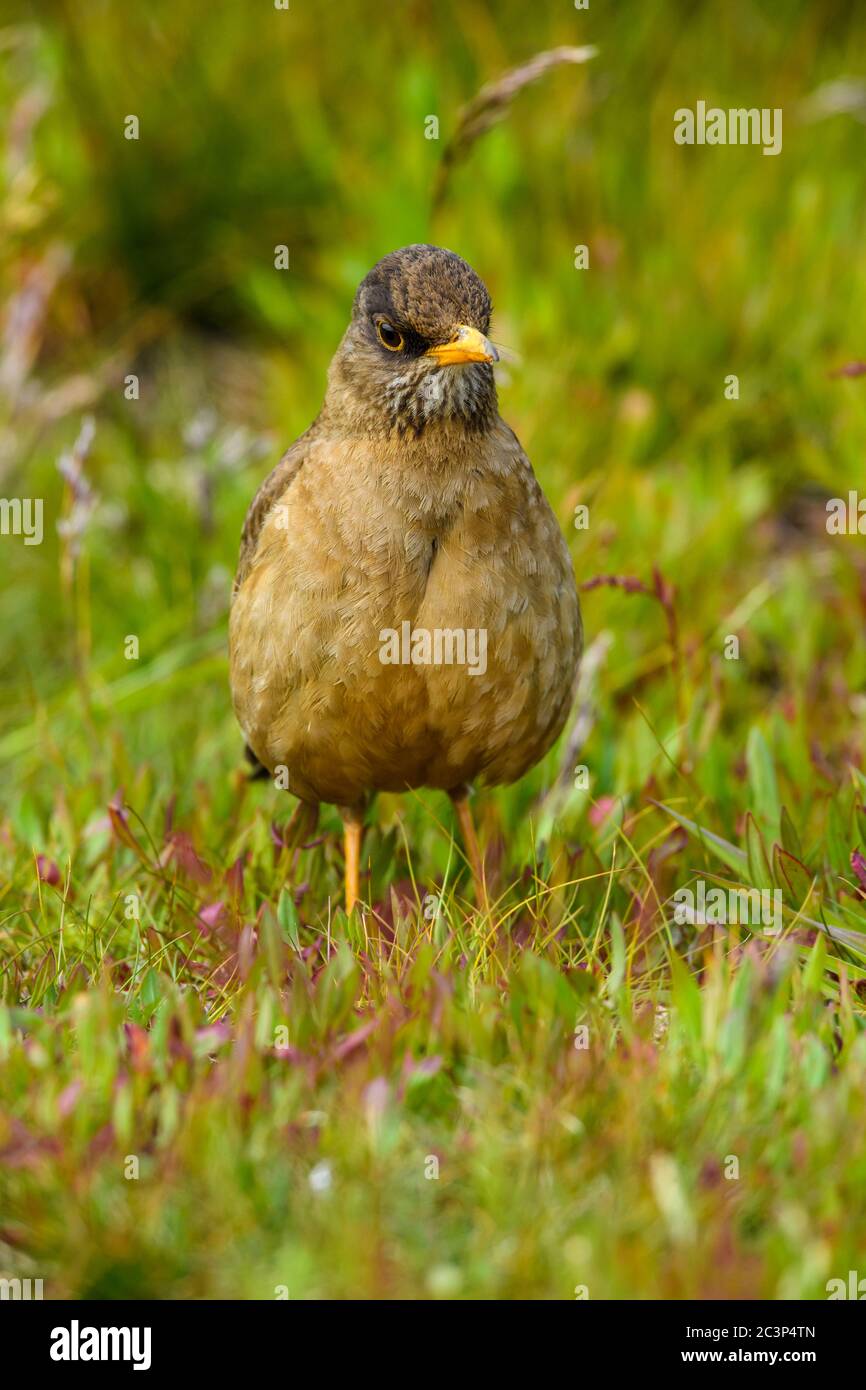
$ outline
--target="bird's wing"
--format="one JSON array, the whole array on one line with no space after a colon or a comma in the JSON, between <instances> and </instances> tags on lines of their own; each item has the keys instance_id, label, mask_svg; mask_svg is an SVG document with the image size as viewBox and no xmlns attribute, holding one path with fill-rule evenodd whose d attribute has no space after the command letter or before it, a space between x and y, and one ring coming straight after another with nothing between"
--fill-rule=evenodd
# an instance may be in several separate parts
<instances>
[{"instance_id":1,"label":"bird's wing","mask_svg":"<svg viewBox=\"0 0 866 1390\"><path fill-rule=\"evenodd\" d=\"M239 556L233 591L234 598L246 577L255 554L262 527L268 514L296 477L308 456L310 445L315 437L316 423L314 423L288 450L260 486L248 509L242 530Z\"/></svg>"}]
</instances>

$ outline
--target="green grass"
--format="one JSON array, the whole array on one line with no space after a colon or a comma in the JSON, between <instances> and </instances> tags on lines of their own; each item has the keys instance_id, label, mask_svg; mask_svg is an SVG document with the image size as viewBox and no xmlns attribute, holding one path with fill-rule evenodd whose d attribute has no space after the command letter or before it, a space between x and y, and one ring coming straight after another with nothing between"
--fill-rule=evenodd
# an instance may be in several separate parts
<instances>
[{"instance_id":1,"label":"green grass","mask_svg":"<svg viewBox=\"0 0 866 1390\"><path fill-rule=\"evenodd\" d=\"M851 113L816 120L809 94L838 77L862 80L864 27L843 4L593 6L439 3L373 27L362 3L241 12L179 0L137 14L108 5L86 21L72 5L33 7L2 33L5 174L0 203L0 290L15 310L0 348L0 493L45 498L44 544L0 540L0 1274L43 1277L47 1297L576 1297L825 1297L827 1280L864 1266L866 919L866 564L862 537L827 534L825 500L866 488L866 383L830 373L865 354L863 127ZM327 808L313 843L283 843L292 800L245 778L226 682L226 606L242 516L260 477L315 413L357 281L381 253L420 238L460 250L491 286L495 337L518 353L499 394L559 516L574 558L582 593L588 647L574 721L555 750L517 787L478 794L494 904L478 913L446 798L429 793L376 800L365 847L370 912L345 919L338 820ZM461 107L483 83L547 47L590 41L599 56L524 90L455 171L440 212L429 212L437 165ZM783 153L674 146L673 111L696 102L784 108ZM781 890L782 931L677 921L673 894L698 882ZM96 498L76 544L55 525L77 515L57 465L90 413L96 429L83 469ZM290 246L291 271L273 270L274 245ZM127 114L140 116L140 140L121 138ZM428 114L440 115L441 141L423 139ZM590 246L590 270L574 270L574 246ZM124 398L127 374L140 377L140 400Z\"/></svg>"}]
</instances>

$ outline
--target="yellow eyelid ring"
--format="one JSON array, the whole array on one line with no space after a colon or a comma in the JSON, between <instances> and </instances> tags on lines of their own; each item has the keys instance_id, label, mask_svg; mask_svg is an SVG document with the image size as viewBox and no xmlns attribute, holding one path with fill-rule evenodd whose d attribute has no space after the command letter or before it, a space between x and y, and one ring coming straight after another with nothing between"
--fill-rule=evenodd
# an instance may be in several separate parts
<instances>
[{"instance_id":1,"label":"yellow eyelid ring","mask_svg":"<svg viewBox=\"0 0 866 1390\"><path fill-rule=\"evenodd\" d=\"M403 334L384 316L375 320L376 331L380 342L390 351L400 351L404 345Z\"/></svg>"}]
</instances>

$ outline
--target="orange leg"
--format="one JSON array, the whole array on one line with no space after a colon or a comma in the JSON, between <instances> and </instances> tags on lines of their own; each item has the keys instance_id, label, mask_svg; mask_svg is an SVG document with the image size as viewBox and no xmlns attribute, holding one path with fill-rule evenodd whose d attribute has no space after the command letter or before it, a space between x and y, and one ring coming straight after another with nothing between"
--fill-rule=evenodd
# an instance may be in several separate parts
<instances>
[{"instance_id":1,"label":"orange leg","mask_svg":"<svg viewBox=\"0 0 866 1390\"><path fill-rule=\"evenodd\" d=\"M470 808L468 788L462 787L449 793L452 800L460 827L472 875L477 907L487 909L488 903L483 857L480 849Z\"/></svg>"},{"instance_id":2,"label":"orange leg","mask_svg":"<svg viewBox=\"0 0 866 1390\"><path fill-rule=\"evenodd\" d=\"M344 823L345 887L345 904L347 914L351 912L360 897L360 865L363 830L363 814L347 808L340 808Z\"/></svg>"}]
</instances>

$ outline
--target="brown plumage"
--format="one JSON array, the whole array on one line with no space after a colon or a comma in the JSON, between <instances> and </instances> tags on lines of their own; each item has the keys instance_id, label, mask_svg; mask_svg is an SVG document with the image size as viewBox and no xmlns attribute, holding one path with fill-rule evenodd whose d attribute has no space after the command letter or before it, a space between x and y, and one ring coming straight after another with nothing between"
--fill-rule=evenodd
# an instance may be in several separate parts
<instances>
[{"instance_id":1,"label":"brown plumage","mask_svg":"<svg viewBox=\"0 0 866 1390\"><path fill-rule=\"evenodd\" d=\"M347 907L355 901L363 808L371 792L425 786L449 791L457 806L476 880L482 871L465 797L469 782L513 783L540 759L560 732L568 712L581 643L580 613L571 560L559 527L516 437L498 414L488 333L491 302L481 281L459 256L432 246L413 246L387 256L369 273L356 294L351 322L331 364L323 410L259 488L244 524L230 623L231 684L236 713L251 751L271 773L283 767L290 791L307 803L337 803L347 823Z\"/></svg>"}]
</instances>

